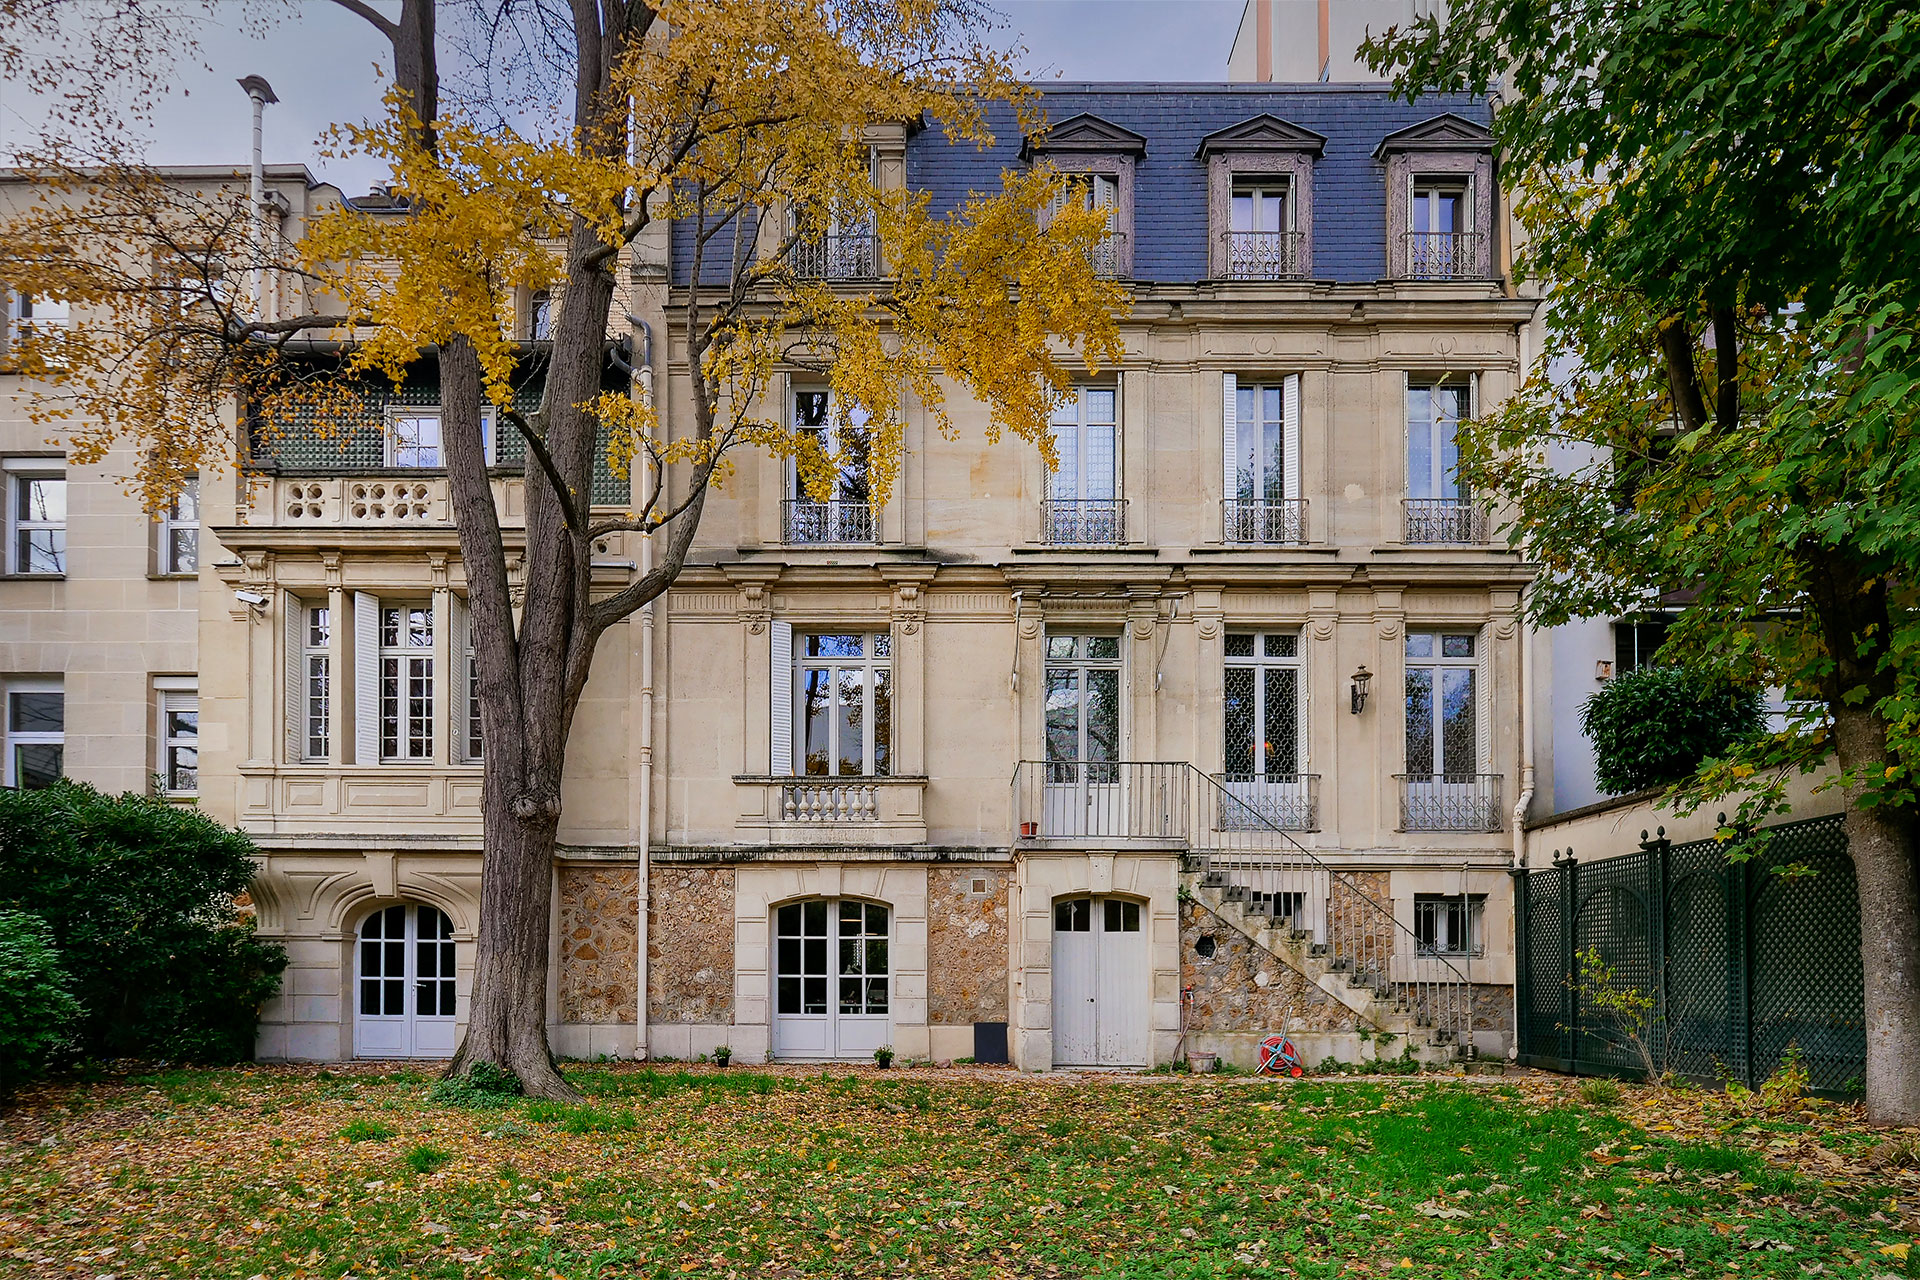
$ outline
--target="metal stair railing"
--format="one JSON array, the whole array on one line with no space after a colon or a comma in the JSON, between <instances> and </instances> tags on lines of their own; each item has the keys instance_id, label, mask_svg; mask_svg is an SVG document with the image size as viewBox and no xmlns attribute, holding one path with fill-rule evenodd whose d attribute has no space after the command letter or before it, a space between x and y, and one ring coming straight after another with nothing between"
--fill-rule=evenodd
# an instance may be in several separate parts
<instances>
[{"instance_id":1,"label":"metal stair railing","mask_svg":"<svg viewBox=\"0 0 1920 1280\"><path fill-rule=\"evenodd\" d=\"M1230 786L1186 761L1021 761L1010 781L1018 841L1105 845L1118 840L1180 845L1205 862L1206 884L1290 932L1304 950L1355 985L1471 1053L1471 975L1428 946L1383 903L1385 884L1371 890L1360 877L1387 873L1354 873L1333 867L1302 846L1282 824L1295 780L1272 783L1284 794L1269 797L1260 790L1262 780L1236 777Z\"/></svg>"},{"instance_id":2,"label":"metal stair railing","mask_svg":"<svg viewBox=\"0 0 1920 1280\"><path fill-rule=\"evenodd\" d=\"M1230 900L1243 901L1251 912L1268 916L1355 985L1369 989L1380 999L1402 1009L1470 1055L1472 1041L1472 982L1450 958L1427 947L1359 877L1375 873L1353 873L1330 866L1299 843L1242 786L1232 789L1188 763L1197 786L1191 847Z\"/></svg>"}]
</instances>

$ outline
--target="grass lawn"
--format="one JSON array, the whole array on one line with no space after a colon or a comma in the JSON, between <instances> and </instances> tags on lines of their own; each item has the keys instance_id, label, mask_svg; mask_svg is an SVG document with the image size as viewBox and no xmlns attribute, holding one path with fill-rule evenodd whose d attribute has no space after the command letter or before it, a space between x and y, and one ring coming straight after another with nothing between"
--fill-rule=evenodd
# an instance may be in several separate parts
<instances>
[{"instance_id":1,"label":"grass lawn","mask_svg":"<svg viewBox=\"0 0 1920 1280\"><path fill-rule=\"evenodd\" d=\"M1863 1130L1853 1109L1815 1102L1779 1115L1742 1111L1716 1096L1588 1087L1547 1077L1269 1082L1227 1078L1028 1078L996 1071L730 1069L570 1067L587 1106L527 1102L470 1110L431 1102L427 1074L379 1069L180 1071L43 1087L0 1116L0 1276L169 1277L603 1277L698 1276L1206 1277L1907 1276L1920 1176L1908 1168L1868 1168L1884 1136Z\"/></svg>"}]
</instances>

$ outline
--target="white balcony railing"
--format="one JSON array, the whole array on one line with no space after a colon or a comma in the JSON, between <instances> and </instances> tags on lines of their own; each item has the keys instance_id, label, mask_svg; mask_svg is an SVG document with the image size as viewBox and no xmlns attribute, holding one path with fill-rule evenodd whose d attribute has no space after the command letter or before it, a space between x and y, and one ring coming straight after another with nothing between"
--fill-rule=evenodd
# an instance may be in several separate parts
<instances>
[{"instance_id":1,"label":"white balcony railing","mask_svg":"<svg viewBox=\"0 0 1920 1280\"><path fill-rule=\"evenodd\" d=\"M388 476L278 477L272 480L264 500L257 499L248 515L250 524L289 528L310 527L335 528L453 527L449 482L444 475ZM491 481L497 510L503 524L515 526L525 523L524 481L517 476L494 476Z\"/></svg>"}]
</instances>

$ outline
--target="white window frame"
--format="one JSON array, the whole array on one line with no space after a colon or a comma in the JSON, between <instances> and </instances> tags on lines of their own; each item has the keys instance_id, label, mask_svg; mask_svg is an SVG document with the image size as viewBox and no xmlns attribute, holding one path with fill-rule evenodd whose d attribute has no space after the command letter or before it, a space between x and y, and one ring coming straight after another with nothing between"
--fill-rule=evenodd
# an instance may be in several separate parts
<instances>
[{"instance_id":1,"label":"white window frame","mask_svg":"<svg viewBox=\"0 0 1920 1280\"><path fill-rule=\"evenodd\" d=\"M9 289L7 300L7 314L10 331L15 335L22 335L31 331L32 327L64 328L71 323L71 306L66 300L46 297L36 298L32 294Z\"/></svg>"},{"instance_id":2,"label":"white window frame","mask_svg":"<svg viewBox=\"0 0 1920 1280\"><path fill-rule=\"evenodd\" d=\"M1474 382L1456 377L1442 378L1410 377L1407 381L1403 409L1405 429L1406 490L1408 498L1466 502L1474 496L1460 478L1458 471L1458 429L1463 422L1471 420L1475 411ZM1414 420L1411 400L1417 391L1428 394L1428 409L1425 427L1428 433L1428 461L1425 475L1416 477L1414 466ZM1433 411L1433 393L1441 391L1458 392L1461 411L1449 419L1440 418ZM1449 486L1445 459L1446 453L1440 429L1442 421L1451 421L1453 429L1454 472Z\"/></svg>"},{"instance_id":3,"label":"white window frame","mask_svg":"<svg viewBox=\"0 0 1920 1280\"><path fill-rule=\"evenodd\" d=\"M6 570L11 575L55 578L67 576L67 540L70 516L65 463L61 458L16 457L6 459L3 468L6 487L4 498L6 509ZM28 519L23 512L22 486L38 481L57 481L62 487L62 513L58 521ZM22 536L37 532L58 533L57 568L51 571L30 569L22 550Z\"/></svg>"},{"instance_id":4,"label":"white window frame","mask_svg":"<svg viewBox=\"0 0 1920 1280\"><path fill-rule=\"evenodd\" d=\"M1046 488L1049 501L1113 501L1122 498L1121 414L1120 387L1111 383L1075 383L1072 398L1055 410L1049 427L1059 459L1059 467L1047 475ZM1107 432L1106 493L1089 491L1089 459L1098 456L1091 433L1103 429ZM1111 412L1103 416L1094 414L1088 400L1096 396L1110 397ZM1070 489L1063 481L1063 476L1070 477Z\"/></svg>"},{"instance_id":5,"label":"white window frame","mask_svg":"<svg viewBox=\"0 0 1920 1280\"><path fill-rule=\"evenodd\" d=\"M378 750L380 763L429 764L433 761L436 707L434 629L437 623L431 601L382 600L378 611ZM412 617L417 612L425 617L424 632L414 628ZM421 704L418 714L411 713L407 707L416 701Z\"/></svg>"},{"instance_id":6,"label":"white window frame","mask_svg":"<svg viewBox=\"0 0 1920 1280\"><path fill-rule=\"evenodd\" d=\"M550 341L552 336L552 322L554 318L554 297L551 289L539 289L531 292L528 297L528 337L530 341Z\"/></svg>"},{"instance_id":7,"label":"white window frame","mask_svg":"<svg viewBox=\"0 0 1920 1280\"><path fill-rule=\"evenodd\" d=\"M337 620L332 617L330 605L301 603L299 607L300 688L297 696L300 724L298 740L300 762L325 762L331 752L335 702L332 641Z\"/></svg>"},{"instance_id":8,"label":"white window frame","mask_svg":"<svg viewBox=\"0 0 1920 1280\"><path fill-rule=\"evenodd\" d=\"M1479 958L1485 954L1485 894L1415 894L1413 928L1419 955ZM1467 937L1464 945L1453 936L1457 924L1463 924ZM1465 922L1454 919L1463 909Z\"/></svg>"},{"instance_id":9,"label":"white window frame","mask_svg":"<svg viewBox=\"0 0 1920 1280\"><path fill-rule=\"evenodd\" d=\"M1276 172L1263 174L1239 173L1232 175L1229 186L1228 232L1241 234L1282 233L1294 230L1294 202L1291 174ZM1260 226L1260 214L1264 204L1275 201L1280 204L1279 225L1272 227ZM1251 197L1250 212L1254 226L1242 227L1235 225L1238 201Z\"/></svg>"},{"instance_id":10,"label":"white window frame","mask_svg":"<svg viewBox=\"0 0 1920 1280\"><path fill-rule=\"evenodd\" d=\"M441 430L442 408L437 405L418 406L390 406L387 411L384 438L384 465L388 468L398 470L441 471L446 470L444 437ZM434 423L434 462L403 461L403 450L418 450L424 447L417 443L403 444L400 423L429 420ZM490 406L482 409L483 446L486 463L490 466L496 463L496 447L495 412Z\"/></svg>"},{"instance_id":11,"label":"white window frame","mask_svg":"<svg viewBox=\"0 0 1920 1280\"><path fill-rule=\"evenodd\" d=\"M833 502L871 505L871 418L857 402L848 413L848 422L844 428L839 419L839 398L829 387L814 383L794 383L789 386L788 402L789 422L796 435L802 432L819 433L824 450L843 465L837 466ZM801 425L800 397L821 394L826 397L826 418L823 426ZM865 433L870 451L857 467L846 466L848 434ZM814 501L800 482L797 459L787 466L788 497L797 501ZM858 477L857 487L850 482Z\"/></svg>"},{"instance_id":12,"label":"white window frame","mask_svg":"<svg viewBox=\"0 0 1920 1280\"><path fill-rule=\"evenodd\" d=\"M1415 173L1409 177L1407 220L1407 231L1417 234L1465 234L1474 230L1473 209L1473 187L1470 175L1458 175L1439 173ZM1456 225L1449 228L1439 228L1432 225L1433 215L1441 206L1443 196L1458 196ZM1428 227L1417 227L1417 212L1424 203L1428 208Z\"/></svg>"},{"instance_id":13,"label":"white window frame","mask_svg":"<svg viewBox=\"0 0 1920 1280\"><path fill-rule=\"evenodd\" d=\"M1444 671L1465 669L1472 672L1472 695L1468 704L1473 721L1474 753L1472 776L1489 772L1489 725L1486 705L1487 683L1485 638L1481 629L1439 626L1435 627L1414 626L1407 629L1404 646L1410 651L1415 636L1428 636L1434 640L1432 656L1416 657L1409 652L1404 659L1406 672L1429 670L1433 672L1430 702L1432 755L1423 768L1415 768L1412 760L1406 758L1405 745L1411 742L1413 725L1410 714L1404 727L1407 731L1402 754L1407 775L1437 779L1467 776L1469 771L1449 771L1445 767L1445 738ZM1463 636L1471 641L1472 655L1465 657L1445 656L1445 641Z\"/></svg>"},{"instance_id":14,"label":"white window frame","mask_svg":"<svg viewBox=\"0 0 1920 1280\"><path fill-rule=\"evenodd\" d=\"M159 794L171 798L195 797L198 793L198 755L199 747L197 682L191 678L162 677L155 680L157 718L155 738L156 754L155 769ZM176 752L192 752L194 778L192 786L176 785ZM195 720L190 732L176 733L171 722L173 714L190 713Z\"/></svg>"},{"instance_id":15,"label":"white window frame","mask_svg":"<svg viewBox=\"0 0 1920 1280\"><path fill-rule=\"evenodd\" d=\"M829 778L872 778L892 776L895 746L891 710L898 691L892 680L891 632L883 628L865 631L820 628L797 632L793 637L794 664L792 720L793 728L793 771L795 776ZM852 775L838 771L842 756L843 717L836 713L841 674L859 674L863 691L860 755L861 772ZM827 717L826 772L812 773L808 757L807 685L810 673L823 675L834 704ZM878 716L874 714L879 675L884 674L889 693L888 750L886 760L877 759ZM859 637L860 655L807 655L808 642L827 637Z\"/></svg>"},{"instance_id":16,"label":"white window frame","mask_svg":"<svg viewBox=\"0 0 1920 1280\"><path fill-rule=\"evenodd\" d=\"M4 775L0 780L7 788L21 785L17 776L17 750L23 746L52 745L61 750L60 777L64 775L64 681L58 677L27 677L0 682L0 726L4 731ZM61 729L53 731L30 731L16 729L13 720L13 695L25 693L57 693L62 697Z\"/></svg>"},{"instance_id":17,"label":"white window frame","mask_svg":"<svg viewBox=\"0 0 1920 1280\"><path fill-rule=\"evenodd\" d=\"M159 516L159 545L160 571L163 575L183 577L196 575L198 571L198 546L201 527L198 482L198 477L189 477L184 483L181 493L171 500ZM176 553L175 536L178 532L190 534L190 557L193 563L189 568L180 568L181 557Z\"/></svg>"}]
</instances>

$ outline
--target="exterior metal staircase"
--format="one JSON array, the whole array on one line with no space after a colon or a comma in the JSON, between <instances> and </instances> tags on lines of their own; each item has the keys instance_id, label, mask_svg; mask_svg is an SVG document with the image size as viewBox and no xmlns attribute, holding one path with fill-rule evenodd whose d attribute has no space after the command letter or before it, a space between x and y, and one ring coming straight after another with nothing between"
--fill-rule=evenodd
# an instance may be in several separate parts
<instances>
[{"instance_id":1,"label":"exterior metal staircase","mask_svg":"<svg viewBox=\"0 0 1920 1280\"><path fill-rule=\"evenodd\" d=\"M1182 887L1193 900L1352 1012L1360 1025L1405 1039L1417 1057L1433 1062L1472 1052L1472 983L1450 956L1435 954L1394 914L1382 873L1355 872L1332 866L1301 845L1290 832L1316 826L1316 816L1285 783L1270 788L1259 779L1215 778L1187 762L1023 762L1014 776L1017 847L1177 848L1183 856Z\"/></svg>"}]
</instances>

